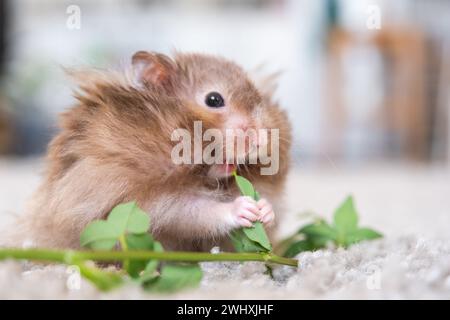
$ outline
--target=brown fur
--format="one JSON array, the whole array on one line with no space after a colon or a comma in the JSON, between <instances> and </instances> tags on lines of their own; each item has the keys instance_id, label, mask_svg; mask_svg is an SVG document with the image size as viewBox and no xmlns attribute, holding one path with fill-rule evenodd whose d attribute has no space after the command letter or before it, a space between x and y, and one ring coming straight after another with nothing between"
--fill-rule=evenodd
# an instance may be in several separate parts
<instances>
[{"instance_id":1,"label":"brown fur","mask_svg":"<svg viewBox=\"0 0 450 320\"><path fill-rule=\"evenodd\" d=\"M74 107L62 114L60 122L61 131L49 145L47 158L48 168L43 182L18 225L20 242L27 238L40 247L78 247L80 231L92 220L104 218L113 207L122 202L134 200L152 217L152 234L168 249L199 250L209 250L213 245L222 244L230 228L223 219L229 204L239 193L232 179L215 180L207 177L207 165L174 165L170 156L174 143L170 139L172 131L177 128L185 128L192 131L194 120L203 120L203 128L223 128L229 114L239 114L247 119L256 128L280 128L280 170L275 176L260 176L258 164L241 169L240 174L248 177L255 185L259 192L276 206L281 195L289 164L290 128L286 115L272 100L270 94L258 90L242 69L233 63L218 57L195 54L176 54L173 60L163 55L138 52L133 59L138 80L133 74L130 80L123 74L91 70L70 72L80 86L74 97L79 101ZM220 88L230 100L227 113L213 113L194 99L195 92L208 87ZM145 70L136 69L141 61ZM149 70L148 64L156 61Z\"/></svg>"}]
</instances>

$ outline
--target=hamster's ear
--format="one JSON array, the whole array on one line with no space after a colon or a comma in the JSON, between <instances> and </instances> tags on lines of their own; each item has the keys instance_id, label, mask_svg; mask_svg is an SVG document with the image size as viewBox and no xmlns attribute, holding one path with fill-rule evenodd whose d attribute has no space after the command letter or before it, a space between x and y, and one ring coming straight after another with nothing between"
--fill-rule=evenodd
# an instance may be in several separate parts
<instances>
[{"instance_id":1,"label":"hamster's ear","mask_svg":"<svg viewBox=\"0 0 450 320\"><path fill-rule=\"evenodd\" d=\"M172 59L165 55L157 53L151 53L144 51L137 51L132 57L132 62L133 68L139 82L145 85L163 86L163 87L167 86L171 84L171 80L175 73L176 68L174 63Z\"/></svg>"},{"instance_id":2,"label":"hamster's ear","mask_svg":"<svg viewBox=\"0 0 450 320\"><path fill-rule=\"evenodd\" d=\"M282 75L282 71L278 71L270 73L265 72L263 64L254 69L249 72L249 74L255 85L262 95L271 98L275 92L278 86L278 82L281 75Z\"/></svg>"}]
</instances>

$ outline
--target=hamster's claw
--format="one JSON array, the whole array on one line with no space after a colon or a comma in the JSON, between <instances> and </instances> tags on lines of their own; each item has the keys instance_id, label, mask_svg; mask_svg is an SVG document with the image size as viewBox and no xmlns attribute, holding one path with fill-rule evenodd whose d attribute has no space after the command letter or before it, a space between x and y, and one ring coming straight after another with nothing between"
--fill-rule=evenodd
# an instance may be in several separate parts
<instances>
[{"instance_id":1,"label":"hamster's claw","mask_svg":"<svg viewBox=\"0 0 450 320\"><path fill-rule=\"evenodd\" d=\"M275 212L274 214L273 208L270 202L262 197L257 203L258 208L260 212L259 221L266 225L270 225L274 221L275 217Z\"/></svg>"},{"instance_id":2,"label":"hamster's claw","mask_svg":"<svg viewBox=\"0 0 450 320\"><path fill-rule=\"evenodd\" d=\"M260 212L258 207L255 201L251 197L245 196L240 196L234 200L232 207L232 211L231 213L234 219L236 226L245 227L251 227L254 221L257 221L260 217Z\"/></svg>"}]
</instances>

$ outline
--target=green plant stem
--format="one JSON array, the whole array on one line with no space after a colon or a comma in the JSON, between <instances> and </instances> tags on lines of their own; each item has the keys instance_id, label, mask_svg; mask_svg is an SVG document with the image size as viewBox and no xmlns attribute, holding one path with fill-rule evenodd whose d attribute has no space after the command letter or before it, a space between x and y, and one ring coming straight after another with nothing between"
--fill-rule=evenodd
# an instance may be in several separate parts
<instances>
[{"instance_id":1,"label":"green plant stem","mask_svg":"<svg viewBox=\"0 0 450 320\"><path fill-rule=\"evenodd\" d=\"M298 260L278 256L270 253L220 253L216 254L197 252L166 252L144 251L82 251L66 250L40 249L26 249L6 248L0 250L0 260L10 259L38 261L55 262L70 264L76 262L90 260L101 262L108 262L130 260L146 260L153 259L163 261L196 262L221 261L258 261L286 265L294 267L298 266Z\"/></svg>"},{"instance_id":2,"label":"green plant stem","mask_svg":"<svg viewBox=\"0 0 450 320\"><path fill-rule=\"evenodd\" d=\"M123 233L119 238L119 240L122 251L124 251L124 252L128 251L128 247L125 236ZM129 264L129 259L125 259L124 261L123 259L123 268L126 270L128 270Z\"/></svg>"}]
</instances>

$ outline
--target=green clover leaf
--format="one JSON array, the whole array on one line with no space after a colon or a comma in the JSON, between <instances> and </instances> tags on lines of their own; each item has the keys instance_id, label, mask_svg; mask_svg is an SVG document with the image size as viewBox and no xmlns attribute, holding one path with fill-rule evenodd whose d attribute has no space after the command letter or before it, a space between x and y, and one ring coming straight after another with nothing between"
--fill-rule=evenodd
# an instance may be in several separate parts
<instances>
[{"instance_id":1,"label":"green clover leaf","mask_svg":"<svg viewBox=\"0 0 450 320\"><path fill-rule=\"evenodd\" d=\"M268 252L272 250L272 247L269 239L261 222L257 221L253 225L252 227L247 227L236 230L233 231L230 236L232 243L237 252ZM260 197L259 193L254 188L249 180L237 174L235 170L233 173L237 185L242 195L251 197L257 201Z\"/></svg>"}]
</instances>

